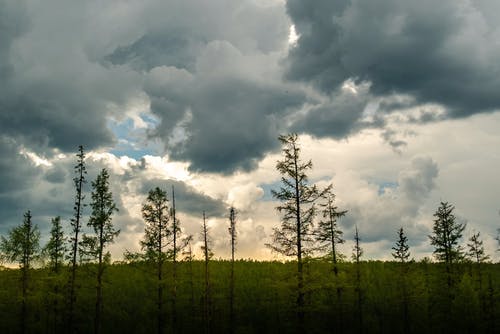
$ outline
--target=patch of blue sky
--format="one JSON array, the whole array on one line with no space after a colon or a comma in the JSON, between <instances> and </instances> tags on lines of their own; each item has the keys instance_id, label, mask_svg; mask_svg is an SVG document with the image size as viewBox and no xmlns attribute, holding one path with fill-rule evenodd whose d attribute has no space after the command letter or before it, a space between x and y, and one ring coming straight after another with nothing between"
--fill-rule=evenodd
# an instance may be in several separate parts
<instances>
[{"instance_id":1,"label":"patch of blue sky","mask_svg":"<svg viewBox=\"0 0 500 334\"><path fill-rule=\"evenodd\" d=\"M378 195L382 195L385 194L388 189L395 189L400 185L396 182L383 182L378 184Z\"/></svg>"},{"instance_id":2,"label":"patch of blue sky","mask_svg":"<svg viewBox=\"0 0 500 334\"><path fill-rule=\"evenodd\" d=\"M117 139L117 144L109 152L117 156L127 156L136 159L140 159L146 155L158 155L161 151L161 145L153 140L148 140L147 132L150 127L154 127L158 122L155 118L145 114L141 114L140 116L143 121L148 125L147 128L138 128L134 126L134 120L131 118L127 118L121 121L112 120L108 120L108 128L113 132Z\"/></svg>"},{"instance_id":3,"label":"patch of blue sky","mask_svg":"<svg viewBox=\"0 0 500 334\"><path fill-rule=\"evenodd\" d=\"M277 191L279 190L281 185L281 181L277 181L272 183L259 184L259 187L263 188L264 194L260 200L263 201L273 201L275 200L273 196L272 195L271 190L275 190Z\"/></svg>"}]
</instances>

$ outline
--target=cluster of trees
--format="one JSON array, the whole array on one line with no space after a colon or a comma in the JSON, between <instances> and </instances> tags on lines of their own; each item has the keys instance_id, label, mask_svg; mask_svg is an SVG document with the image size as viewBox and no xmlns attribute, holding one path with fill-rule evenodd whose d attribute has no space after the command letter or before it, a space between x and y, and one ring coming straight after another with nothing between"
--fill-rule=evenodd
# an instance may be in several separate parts
<instances>
[{"instance_id":1,"label":"cluster of trees","mask_svg":"<svg viewBox=\"0 0 500 334\"><path fill-rule=\"evenodd\" d=\"M150 190L141 210L145 225L144 236L140 243L141 252L124 254L125 264L111 266L108 247L121 232L113 226L112 215L118 211L109 187L109 173L103 168L91 184L90 215L87 224L91 232L83 233L82 212L86 205L84 186L87 182L84 149L79 146L74 181L75 190L74 213L70 223L71 233L69 238L64 234L60 216L53 218L49 241L44 247L40 247L40 231L32 222L31 211L26 211L22 224L0 238L0 250L2 260L19 263L21 284L19 333L27 333L28 304L33 263L43 256L49 260L47 268L40 269L50 278L44 288L50 296L51 331L76 332L82 328L78 323L82 318L80 296L84 295L88 304L88 292L82 290L82 280L89 280L88 270L77 277L81 267L92 268L95 283L92 329L95 333L103 333L103 318L106 311L103 295L104 286L111 288L104 278L106 270L120 271L121 266L129 266L127 270L136 269L150 277L148 281L155 290L155 330L159 333L185 326L186 315L177 311L184 311L188 299L191 310L195 309L196 290L200 299L200 321L206 333L217 331L215 310L220 307L220 294L212 277L213 255L205 213L202 220L203 262L194 261L192 245L193 236L182 234L180 222L176 214L175 190L172 186L170 201L166 191L157 187ZM356 225L351 264L346 264L344 255L339 252L339 245L345 242L338 221L349 212L336 207L332 184L323 189L309 182L307 173L312 167L312 161L302 162L297 134L279 136L282 147L283 159L277 162L276 168L281 175L281 187L271 193L281 203L276 207L281 215L281 224L273 229L272 240L267 246L274 252L294 258L295 274L287 279L294 284L294 303L286 309L292 310L295 327L301 332L306 332L311 320L311 308L334 304L334 320L348 332L345 322L346 311L356 316L349 319L361 332L371 320L366 311L368 291L365 275L370 272L362 260L363 252L359 230ZM449 315L457 297L454 292L462 279L460 275L465 258L475 263L475 274L478 278L477 294L483 305L495 305L495 298L491 270L487 274L489 285L484 284L484 263L488 261L479 232L473 234L467 245L467 250L459 243L466 225L458 222L453 213L454 207L446 202L442 202L434 215L433 233L429 237L436 258L444 268L443 275L446 285L448 310L442 312ZM413 299L411 271L417 264L411 259L407 237L402 226L398 231L392 255L399 264L397 268L397 283L403 314L402 328L406 333L411 331ZM229 210L229 236L231 247L227 297L223 298L228 306L228 328L233 333L243 317L236 310L247 309L236 302L237 290L235 251L237 242L237 212L232 206ZM333 288L334 296L326 298L322 295L325 305L312 303L311 296L325 287L311 289L311 266L316 265L322 268L323 264L331 265L331 277L323 281L325 286ZM203 270L202 279L195 277L201 263ZM201 281L203 288L198 290Z\"/></svg>"}]
</instances>

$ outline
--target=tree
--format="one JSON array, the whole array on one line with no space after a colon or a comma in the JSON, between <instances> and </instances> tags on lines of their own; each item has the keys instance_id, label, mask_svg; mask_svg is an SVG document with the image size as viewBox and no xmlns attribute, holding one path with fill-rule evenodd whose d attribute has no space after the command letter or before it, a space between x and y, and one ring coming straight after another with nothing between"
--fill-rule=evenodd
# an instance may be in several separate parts
<instances>
[{"instance_id":1,"label":"tree","mask_svg":"<svg viewBox=\"0 0 500 334\"><path fill-rule=\"evenodd\" d=\"M30 211L28 210L24 215L23 223L19 226L12 229L9 233L7 238L1 235L0 244L1 258L9 263L18 262L21 272L22 295L21 316L21 333L26 333L28 283L29 281L29 272L33 261L39 257L40 249L39 245L40 233L37 226L32 224L32 216Z\"/></svg>"},{"instance_id":2,"label":"tree","mask_svg":"<svg viewBox=\"0 0 500 334\"><path fill-rule=\"evenodd\" d=\"M401 271L399 276L400 280L400 284L402 292L402 298L401 298L403 314L404 324L404 332L408 333L410 328L409 323L409 305L407 287L407 282L406 277L408 272L408 268L406 264L410 256L408 241L402 226L398 231L398 240L393 248L394 252L395 253L391 253L394 258L402 264Z\"/></svg>"},{"instance_id":3,"label":"tree","mask_svg":"<svg viewBox=\"0 0 500 334\"><path fill-rule=\"evenodd\" d=\"M441 202L440 206L437 210L434 215L435 218L433 228L433 235L429 235L430 240L432 245L435 246L434 254L437 260L444 262L448 265L461 259L463 252L461 247L458 243L462 237L462 234L467 224L462 224L456 221L456 217L453 213L454 208L455 207L446 202Z\"/></svg>"},{"instance_id":4,"label":"tree","mask_svg":"<svg viewBox=\"0 0 500 334\"><path fill-rule=\"evenodd\" d=\"M445 263L447 279L448 290L451 294L452 281L451 268L452 265L462 259L463 253L461 246L458 244L462 236L462 234L467 224L462 224L456 221L456 217L453 213L454 208L455 207L446 202L441 202L441 203L434 215L433 235L429 235L432 245L435 246L434 254L437 260Z\"/></svg>"},{"instance_id":5,"label":"tree","mask_svg":"<svg viewBox=\"0 0 500 334\"><path fill-rule=\"evenodd\" d=\"M66 244L67 240L62 229L61 220L59 215L51 220L52 227L50 233L50 238L45 247L44 248L44 253L48 254L49 261L49 265L51 269L54 273L58 273L63 262L67 251L67 247Z\"/></svg>"},{"instance_id":6,"label":"tree","mask_svg":"<svg viewBox=\"0 0 500 334\"><path fill-rule=\"evenodd\" d=\"M473 233L473 234L469 239L469 243L467 244L468 250L466 254L469 259L479 264L483 263L489 260L490 256L485 253L483 242L480 237L480 232L476 232L478 233Z\"/></svg>"},{"instance_id":7,"label":"tree","mask_svg":"<svg viewBox=\"0 0 500 334\"><path fill-rule=\"evenodd\" d=\"M236 210L232 205L229 210L229 226L228 230L230 235L231 249L231 261L230 284L230 320L231 332L234 332L234 287L235 289L234 282L234 273L235 251L236 241L237 237L236 224Z\"/></svg>"},{"instance_id":8,"label":"tree","mask_svg":"<svg viewBox=\"0 0 500 334\"><path fill-rule=\"evenodd\" d=\"M76 190L74 209L74 216L71 220L71 224L73 236L71 238L71 247L70 260L71 272L69 285L69 289L68 328L74 328L74 305L76 301L75 286L77 266L77 257L79 242L79 234L81 230L81 224L82 210L85 205L84 205L83 201L85 197L83 193L83 186L86 182L85 176L87 172L85 164L85 156L83 146L78 146L77 163L74 168L74 171L76 175L73 180Z\"/></svg>"},{"instance_id":9,"label":"tree","mask_svg":"<svg viewBox=\"0 0 500 334\"><path fill-rule=\"evenodd\" d=\"M204 310L204 314L205 332L210 334L211 330L211 293L210 288L209 265L209 260L213 257L213 253L211 249L211 245L210 239L208 234L209 230L207 225L205 211L203 211L202 239L203 243L201 248L204 254L205 282Z\"/></svg>"},{"instance_id":10,"label":"tree","mask_svg":"<svg viewBox=\"0 0 500 334\"><path fill-rule=\"evenodd\" d=\"M96 294L96 300L94 322L94 330L96 334L100 332L101 327L102 305L102 279L104 272L106 262L109 262L110 257L109 252L105 253L105 249L107 245L114 242L114 238L118 235L120 231L115 229L112 223L112 214L118 211L112 193L109 188L109 175L107 169L102 169L100 173L91 184L93 190L91 196L92 200L90 205L92 209L88 224L95 231L93 236L84 235L85 244L89 246L87 252L94 258L98 260Z\"/></svg>"},{"instance_id":11,"label":"tree","mask_svg":"<svg viewBox=\"0 0 500 334\"><path fill-rule=\"evenodd\" d=\"M59 320L61 318L60 305L60 299L64 297L60 295L60 287L59 278L60 269L64 262L64 260L68 250L66 245L67 241L62 228L60 216L51 219L51 226L50 237L42 252L48 256L50 269L54 275L51 278L51 286L53 294L50 298L48 293L47 295L52 301L52 310L53 316L54 332L58 332Z\"/></svg>"},{"instance_id":12,"label":"tree","mask_svg":"<svg viewBox=\"0 0 500 334\"><path fill-rule=\"evenodd\" d=\"M338 207L334 205L335 195L329 187L325 194L325 203L320 203L319 206L322 207L322 215L323 219L320 221L316 230L316 239L322 244L321 248L326 249L327 247L332 257L333 265L333 269L336 277L338 274L338 270L337 266L338 254L337 246L345 242L345 241L342 237L343 233L338 226L337 221L347 213L347 210L342 211L338 211Z\"/></svg>"},{"instance_id":13,"label":"tree","mask_svg":"<svg viewBox=\"0 0 500 334\"><path fill-rule=\"evenodd\" d=\"M311 160L305 163L301 161L297 133L278 136L282 146L283 160L279 160L276 165L276 169L280 172L282 185L278 191L272 190L272 196L283 203L275 207L282 215L280 228L273 228L272 243L266 245L274 251L287 256L295 256L297 260L297 276L298 280L297 299L297 313L299 321L299 327L303 326L304 292L303 257L313 252L315 241L312 231L314 218L316 213L314 202L328 190L319 191L316 185L310 185L306 172L313 168Z\"/></svg>"},{"instance_id":14,"label":"tree","mask_svg":"<svg viewBox=\"0 0 500 334\"><path fill-rule=\"evenodd\" d=\"M355 234L354 238L355 242L353 248L352 258L355 262L356 268L356 286L355 290L357 294L358 321L359 331L361 332L363 327L363 323L362 300L361 282L360 261L361 257L363 254L363 250L360 245L360 240L358 229L355 225Z\"/></svg>"},{"instance_id":15,"label":"tree","mask_svg":"<svg viewBox=\"0 0 500 334\"><path fill-rule=\"evenodd\" d=\"M399 238L394 247L391 248L395 251L391 253L394 258L398 261L402 263L403 263L407 262L410 256L408 241L408 240L404 232L403 227L401 227L398 232L398 238Z\"/></svg>"},{"instance_id":16,"label":"tree","mask_svg":"<svg viewBox=\"0 0 500 334\"><path fill-rule=\"evenodd\" d=\"M176 216L175 193L174 187L172 184L172 205L171 209L172 225L173 247L172 254L173 264L172 273L173 277L172 300L172 319L174 332L176 330L177 314L177 308L176 304L177 300L177 255L181 248L178 244L178 236L181 231L179 224L180 223Z\"/></svg>"},{"instance_id":17,"label":"tree","mask_svg":"<svg viewBox=\"0 0 500 334\"><path fill-rule=\"evenodd\" d=\"M158 187L149 191L146 201L142 208L142 215L146 225L144 238L141 242L141 247L146 253L146 258L150 261L156 264L157 272L157 326L158 334L162 334L164 329L163 314L163 264L166 259L166 255L164 251L168 243L168 239L172 234L169 224L169 213L168 200L165 192Z\"/></svg>"}]
</instances>

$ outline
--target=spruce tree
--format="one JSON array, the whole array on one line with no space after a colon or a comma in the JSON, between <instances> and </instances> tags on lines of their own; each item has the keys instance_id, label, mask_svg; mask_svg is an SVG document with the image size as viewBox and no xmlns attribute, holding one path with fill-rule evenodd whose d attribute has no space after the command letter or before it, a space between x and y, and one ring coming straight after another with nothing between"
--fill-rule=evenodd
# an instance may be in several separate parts
<instances>
[{"instance_id":1,"label":"spruce tree","mask_svg":"<svg viewBox=\"0 0 500 334\"><path fill-rule=\"evenodd\" d=\"M432 245L435 247L434 254L437 260L445 263L447 278L448 289L451 293L452 277L451 268L453 264L459 261L463 258L463 251L459 243L466 225L461 223L457 222L455 215L453 214L454 206L453 206L446 202L442 202L434 215L435 218L433 228L433 234L429 236Z\"/></svg>"},{"instance_id":2,"label":"spruce tree","mask_svg":"<svg viewBox=\"0 0 500 334\"><path fill-rule=\"evenodd\" d=\"M92 183L91 206L92 210L88 224L94 231L94 235L85 235L83 239L89 247L86 251L92 258L97 259L97 270L96 299L94 321L94 331L96 334L101 332L101 323L103 302L102 293L102 280L106 262L109 262L110 254L104 251L108 245L114 242L114 238L118 235L120 231L115 229L112 223L112 215L118 210L114 201L112 193L109 188L109 175L107 169L102 169L100 173Z\"/></svg>"},{"instance_id":3,"label":"spruce tree","mask_svg":"<svg viewBox=\"0 0 500 334\"><path fill-rule=\"evenodd\" d=\"M7 238L1 235L0 242L0 250L2 259L8 262L18 262L21 274L21 290L22 294L21 303L21 317L20 332L23 334L27 332L27 320L28 316L27 307L29 276L30 271L33 261L39 257L40 253L39 241L40 239L40 233L37 226L33 225L31 212L28 210L24 215L23 223L19 226L12 229L9 233Z\"/></svg>"},{"instance_id":4,"label":"spruce tree","mask_svg":"<svg viewBox=\"0 0 500 334\"><path fill-rule=\"evenodd\" d=\"M59 273L60 268L64 261L67 251L67 244L66 246L67 239L65 236L62 228L60 216L51 219L51 226L50 236L49 240L44 248L44 253L48 255L49 261L49 265L51 269L54 273Z\"/></svg>"},{"instance_id":5,"label":"spruce tree","mask_svg":"<svg viewBox=\"0 0 500 334\"><path fill-rule=\"evenodd\" d=\"M354 240L355 242L353 248L352 258L355 262L356 272L356 285L355 290L357 295L358 321L358 329L361 333L363 329L363 318L362 299L361 280L360 261L364 251L360 245L361 240L359 234L357 226L355 226L355 233Z\"/></svg>"},{"instance_id":6,"label":"spruce tree","mask_svg":"<svg viewBox=\"0 0 500 334\"><path fill-rule=\"evenodd\" d=\"M466 254L466 255L470 260L475 262L479 264L483 263L489 260L490 256L485 253L483 242L480 237L480 232L476 232L478 233L473 233L473 235L469 238L469 242L467 244L468 250Z\"/></svg>"},{"instance_id":7,"label":"spruce tree","mask_svg":"<svg viewBox=\"0 0 500 334\"><path fill-rule=\"evenodd\" d=\"M391 248L395 251L391 253L394 258L398 261L402 263L403 263L407 262L410 256L408 241L408 240L404 232L403 227L401 227L398 231L398 241L397 241L395 246Z\"/></svg>"},{"instance_id":8,"label":"spruce tree","mask_svg":"<svg viewBox=\"0 0 500 334\"><path fill-rule=\"evenodd\" d=\"M402 296L401 300L402 304L403 316L404 332L408 333L410 328L409 323L409 301L407 283L407 275L409 267L408 267L407 263L410 256L408 241L404 231L402 226L398 231L398 239L395 246L391 248L395 251L391 253L395 260L399 261L401 265L401 269L399 277L399 282L402 292Z\"/></svg>"},{"instance_id":9,"label":"spruce tree","mask_svg":"<svg viewBox=\"0 0 500 334\"><path fill-rule=\"evenodd\" d=\"M231 206L229 210L229 226L228 230L230 235L231 249L231 260L230 283L230 328L231 332L234 332L234 295L235 283L234 272L235 254L235 250L237 238L236 223L236 212L235 208Z\"/></svg>"},{"instance_id":10,"label":"spruce tree","mask_svg":"<svg viewBox=\"0 0 500 334\"><path fill-rule=\"evenodd\" d=\"M316 239L320 244L321 249L328 249L328 250L332 257L333 269L336 277L338 274L338 270L337 265L339 253L338 252L338 245L344 243L345 241L342 237L343 233L338 226L338 220L346 214L348 210L339 211L337 206L334 205L335 197L336 196L329 187L324 196L326 202L318 204L322 209L322 215L323 219L319 222L316 231Z\"/></svg>"},{"instance_id":11,"label":"spruce tree","mask_svg":"<svg viewBox=\"0 0 500 334\"><path fill-rule=\"evenodd\" d=\"M211 289L209 271L209 260L213 257L213 253L211 247L211 242L208 233L209 231L206 219L205 211L203 211L202 238L203 245L201 247L202 251L204 255L204 279L205 283L204 302L204 315L205 333L210 333L212 324L211 313Z\"/></svg>"},{"instance_id":12,"label":"spruce tree","mask_svg":"<svg viewBox=\"0 0 500 334\"><path fill-rule=\"evenodd\" d=\"M313 235L313 220L316 214L315 201L322 196L327 190L321 191L314 185L309 185L307 173L312 167L312 161L302 162L300 155L301 150L298 141L298 134L279 135L279 140L282 145L283 160L277 161L276 168L281 175L282 185L279 190L272 190L273 197L281 202L276 208L282 215L281 227L273 228L272 243L265 244L274 251L283 255L296 257L297 263L297 279L298 283L297 294L297 314L299 322L299 327L303 327L304 309L304 284L303 261L304 256L311 254L315 249L315 239Z\"/></svg>"},{"instance_id":13,"label":"spruce tree","mask_svg":"<svg viewBox=\"0 0 500 334\"><path fill-rule=\"evenodd\" d=\"M156 265L157 285L157 330L158 334L164 333L164 321L163 306L164 302L163 295L163 288L164 284L163 277L163 265L166 259L165 247L166 249L170 237L173 233L169 224L169 210L166 192L157 187L149 192L146 201L143 205L142 210L142 215L146 225L144 238L140 243L145 255L146 259Z\"/></svg>"},{"instance_id":14,"label":"spruce tree","mask_svg":"<svg viewBox=\"0 0 500 334\"><path fill-rule=\"evenodd\" d=\"M85 155L83 147L81 144L78 148L77 159L77 163L74 168L75 176L73 180L74 182L76 192L74 206L74 215L71 221L71 226L73 235L70 240L71 245L70 254L70 265L71 271L69 285L69 296L68 319L67 327L70 332L74 330L74 306L76 301L75 286L77 266L78 247L80 242L79 237L82 228L81 224L82 212L84 206L85 206L83 202L85 197L83 193L83 187L86 182L85 176L87 173L85 163Z\"/></svg>"}]
</instances>

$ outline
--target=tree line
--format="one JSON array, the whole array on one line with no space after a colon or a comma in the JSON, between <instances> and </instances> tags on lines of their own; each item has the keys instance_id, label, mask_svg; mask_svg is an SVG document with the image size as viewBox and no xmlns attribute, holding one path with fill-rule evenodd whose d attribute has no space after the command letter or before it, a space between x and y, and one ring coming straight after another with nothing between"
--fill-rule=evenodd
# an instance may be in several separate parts
<instances>
[{"instance_id":1,"label":"tree line","mask_svg":"<svg viewBox=\"0 0 500 334\"><path fill-rule=\"evenodd\" d=\"M281 224L273 229L272 241L265 245L275 252L294 259L297 272L287 281L295 282L293 310L297 332L307 332L310 325L311 313L311 289L310 268L320 254L321 261L331 265L334 296L328 301L335 305L335 322L347 332L345 315L347 310L356 315L355 328L361 332L366 326L367 290L364 275L360 232L356 225L349 284L345 279L345 256L339 252L339 245L345 242L342 231L338 223L349 211L337 208L332 184L322 189L308 181L308 173L312 168L312 161L302 162L297 134L280 135L283 158L277 162L276 169L281 175L281 188L272 191L272 196L280 202L276 208L281 216ZM84 150L80 145L74 170L75 199L72 218L70 222L71 234L66 236L59 216L53 218L49 241L44 247L40 247L40 233L37 226L32 223L32 216L29 210L25 213L23 223L0 238L0 248L2 260L19 263L21 302L19 332L27 334L28 304L33 263L43 256L48 259L48 272L51 278L50 288L53 330L68 332L79 332L78 318L81 304L77 297L82 294L78 276L81 266L88 268L88 262L95 272L93 321L92 330L96 333L102 333L104 306L103 294L105 270L112 264L107 248L121 232L113 226L112 215L118 211L109 187L109 172L103 168L91 184L90 216L87 223L92 233L83 233L82 211L86 205L84 187L87 182ZM140 243L141 251L136 253L125 252L124 261L150 274L154 279L155 294L156 332L161 333L178 328L177 322L186 315L176 313L180 305L186 302L185 290L181 301L177 291L188 282L191 289L190 302L195 305L194 287L197 282L192 269L198 265L194 259L192 244L193 236L184 235L175 209L175 188L171 189L170 201L166 190L156 187L150 190L141 210L145 225L144 236ZM489 299L485 297L485 289L493 289L491 284L484 286L484 263L488 261L479 232L473 234L465 248L459 244L466 225L457 221L451 204L442 201L434 215L433 231L429 238L436 260L442 264L448 294L444 300L451 309L457 298L455 293L461 266L467 258L474 263L483 305L496 302L494 296ZM216 332L215 295L211 269L213 253L205 214L203 211L201 232L203 259L203 288L200 292L203 332ZM410 273L415 262L410 259L410 248L403 226L398 231L392 255L398 263L398 285L401 289L401 300L404 320L402 328L406 333L411 331L411 302ZM231 206L228 216L231 251L228 300L230 333L237 329L236 301L235 254L237 242L237 211ZM179 265L184 269L183 279L179 279Z\"/></svg>"}]
</instances>

